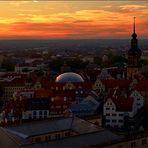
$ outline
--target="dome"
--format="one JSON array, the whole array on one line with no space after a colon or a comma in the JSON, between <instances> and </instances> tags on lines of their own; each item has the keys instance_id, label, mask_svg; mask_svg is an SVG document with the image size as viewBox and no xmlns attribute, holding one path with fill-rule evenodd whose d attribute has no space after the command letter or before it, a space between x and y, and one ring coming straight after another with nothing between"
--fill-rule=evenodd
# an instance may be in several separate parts
<instances>
[{"instance_id":1,"label":"dome","mask_svg":"<svg viewBox=\"0 0 148 148\"><path fill-rule=\"evenodd\" d=\"M71 72L67 72L65 73L64 73L60 75L56 78L56 82L59 83L72 82L84 82L83 78L78 74Z\"/></svg>"}]
</instances>

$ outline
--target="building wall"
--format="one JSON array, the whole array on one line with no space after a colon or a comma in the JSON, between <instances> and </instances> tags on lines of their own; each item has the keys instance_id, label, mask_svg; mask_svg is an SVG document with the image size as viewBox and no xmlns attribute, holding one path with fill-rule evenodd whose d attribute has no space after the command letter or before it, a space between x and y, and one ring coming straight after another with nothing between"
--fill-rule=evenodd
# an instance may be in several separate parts
<instances>
[{"instance_id":1,"label":"building wall","mask_svg":"<svg viewBox=\"0 0 148 148\"><path fill-rule=\"evenodd\" d=\"M140 68L132 68L134 67L130 68L132 67L127 67L127 78L129 79L133 79L135 74L138 75L140 74Z\"/></svg>"},{"instance_id":2,"label":"building wall","mask_svg":"<svg viewBox=\"0 0 148 148\"><path fill-rule=\"evenodd\" d=\"M137 139L125 141L119 143L113 144L111 144L107 146L103 146L103 148L147 148L148 146L148 137L142 137Z\"/></svg>"},{"instance_id":3,"label":"building wall","mask_svg":"<svg viewBox=\"0 0 148 148\"><path fill-rule=\"evenodd\" d=\"M114 103L113 103L111 99L108 99L105 104L104 106L104 110L103 108L104 113L103 113L105 117L105 126L106 126L117 127L115 126L122 127L124 124L124 113L122 112L116 112L116 107Z\"/></svg>"},{"instance_id":4,"label":"building wall","mask_svg":"<svg viewBox=\"0 0 148 148\"><path fill-rule=\"evenodd\" d=\"M30 137L29 140L30 141L34 143L39 142L48 141L53 140L57 140L67 137L77 135L77 133L71 130L67 130L63 131L51 133L41 135Z\"/></svg>"},{"instance_id":5,"label":"building wall","mask_svg":"<svg viewBox=\"0 0 148 148\"><path fill-rule=\"evenodd\" d=\"M49 117L49 110L33 110L29 111L26 111L22 113L22 119L34 119L47 118Z\"/></svg>"},{"instance_id":6,"label":"building wall","mask_svg":"<svg viewBox=\"0 0 148 148\"><path fill-rule=\"evenodd\" d=\"M2 98L4 99L8 99L12 98L13 94L18 91L22 90L26 87L24 86L11 86L7 87L4 87L4 92Z\"/></svg>"},{"instance_id":7,"label":"building wall","mask_svg":"<svg viewBox=\"0 0 148 148\"><path fill-rule=\"evenodd\" d=\"M147 111L148 111L148 91L139 91L140 93L144 98L144 105Z\"/></svg>"},{"instance_id":8,"label":"building wall","mask_svg":"<svg viewBox=\"0 0 148 148\"><path fill-rule=\"evenodd\" d=\"M133 97L134 98L135 106L137 106L137 109L141 109L139 108L143 107L144 103L144 97L137 91L133 91L131 95L131 97Z\"/></svg>"}]
</instances>

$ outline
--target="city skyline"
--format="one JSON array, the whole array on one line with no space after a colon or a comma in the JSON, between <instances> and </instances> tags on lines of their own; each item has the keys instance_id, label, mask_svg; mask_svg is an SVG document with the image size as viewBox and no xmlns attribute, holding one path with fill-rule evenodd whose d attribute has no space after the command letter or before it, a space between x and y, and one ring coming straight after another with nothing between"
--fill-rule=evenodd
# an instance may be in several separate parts
<instances>
[{"instance_id":1,"label":"city skyline","mask_svg":"<svg viewBox=\"0 0 148 148\"><path fill-rule=\"evenodd\" d=\"M19 1L6 1L8 2L1 1L0 18L0 39L49 39L95 39L100 38L104 39L113 38L129 38L132 32L133 22L133 17L136 16L136 30L138 37L143 38L148 38L147 24L148 24L148 3L145 1L83 1Z\"/></svg>"}]
</instances>

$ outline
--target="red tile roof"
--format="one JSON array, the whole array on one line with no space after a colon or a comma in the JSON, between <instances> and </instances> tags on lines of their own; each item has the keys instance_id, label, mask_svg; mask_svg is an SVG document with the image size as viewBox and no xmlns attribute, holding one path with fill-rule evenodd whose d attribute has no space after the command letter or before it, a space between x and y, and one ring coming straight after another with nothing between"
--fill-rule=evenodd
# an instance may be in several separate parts
<instances>
[{"instance_id":1,"label":"red tile roof","mask_svg":"<svg viewBox=\"0 0 148 148\"><path fill-rule=\"evenodd\" d=\"M49 98L50 96L50 94L48 90L41 88L42 89L38 89L34 91L34 97L37 98Z\"/></svg>"},{"instance_id":2,"label":"red tile roof","mask_svg":"<svg viewBox=\"0 0 148 148\"><path fill-rule=\"evenodd\" d=\"M135 87L136 90L141 91L148 91L148 78L146 78L142 80L138 82L138 83Z\"/></svg>"},{"instance_id":3,"label":"red tile roof","mask_svg":"<svg viewBox=\"0 0 148 148\"><path fill-rule=\"evenodd\" d=\"M116 89L112 89L112 91L111 89L108 95L108 98L112 98L111 99L114 103L116 107L116 111L121 112L131 112L133 109L133 103L134 99L131 97L130 96L131 93L125 92L123 93L126 95L121 95L121 91L118 89L114 90Z\"/></svg>"},{"instance_id":4,"label":"red tile roof","mask_svg":"<svg viewBox=\"0 0 148 148\"><path fill-rule=\"evenodd\" d=\"M130 97L127 97L127 98L123 96L119 96L116 98L112 98L112 101L115 103L116 107L116 111L121 112L131 112L133 109L133 103L134 99Z\"/></svg>"},{"instance_id":5,"label":"red tile roof","mask_svg":"<svg viewBox=\"0 0 148 148\"><path fill-rule=\"evenodd\" d=\"M131 82L130 80L117 80L112 79L108 80L101 80L101 81L105 86L106 90L110 89L108 88L113 88L118 86L119 88L123 90L123 89L128 90L129 88L129 86Z\"/></svg>"}]
</instances>

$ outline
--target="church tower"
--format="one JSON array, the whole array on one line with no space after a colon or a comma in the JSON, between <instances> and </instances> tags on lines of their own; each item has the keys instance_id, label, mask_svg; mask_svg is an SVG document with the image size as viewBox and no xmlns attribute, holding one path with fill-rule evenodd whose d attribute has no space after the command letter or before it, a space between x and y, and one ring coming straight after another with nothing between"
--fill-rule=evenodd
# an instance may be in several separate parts
<instances>
[{"instance_id":1,"label":"church tower","mask_svg":"<svg viewBox=\"0 0 148 148\"><path fill-rule=\"evenodd\" d=\"M128 58L127 73L127 78L129 79L133 79L135 75L137 75L140 73L141 65L142 67L141 62L141 53L142 53L140 49L138 47L138 43L136 31L135 18L134 16L133 32L131 42L131 47L128 52Z\"/></svg>"}]
</instances>

